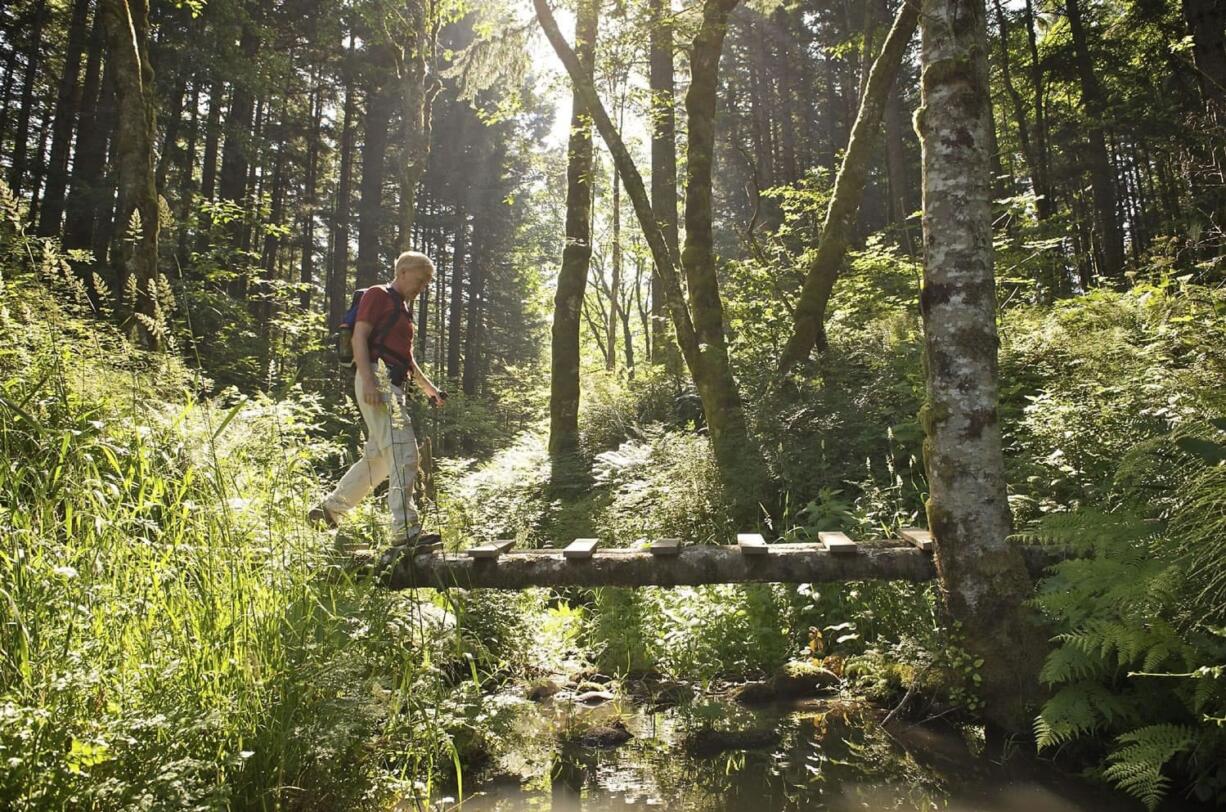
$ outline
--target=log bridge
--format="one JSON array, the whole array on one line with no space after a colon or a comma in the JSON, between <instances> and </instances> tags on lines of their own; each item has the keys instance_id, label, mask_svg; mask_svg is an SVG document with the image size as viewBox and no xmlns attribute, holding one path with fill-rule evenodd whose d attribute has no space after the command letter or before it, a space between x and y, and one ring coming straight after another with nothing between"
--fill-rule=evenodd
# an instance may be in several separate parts
<instances>
[{"instance_id":1,"label":"log bridge","mask_svg":"<svg viewBox=\"0 0 1226 812\"><path fill-rule=\"evenodd\" d=\"M629 548L600 548L597 539L576 539L563 549L531 549L512 551L512 541L502 540L456 552L422 550L399 558L380 575L388 588L483 588L518 590L535 587L669 587L724 583L814 583L871 580L929 581L936 578L933 540L927 531L907 527L899 538L856 542L841 533L821 533L817 543L767 543L760 534L739 534L734 545L683 545L677 538ZM1019 545L1028 569L1036 578L1050 565L1068 557L1067 550L1051 546Z\"/></svg>"}]
</instances>

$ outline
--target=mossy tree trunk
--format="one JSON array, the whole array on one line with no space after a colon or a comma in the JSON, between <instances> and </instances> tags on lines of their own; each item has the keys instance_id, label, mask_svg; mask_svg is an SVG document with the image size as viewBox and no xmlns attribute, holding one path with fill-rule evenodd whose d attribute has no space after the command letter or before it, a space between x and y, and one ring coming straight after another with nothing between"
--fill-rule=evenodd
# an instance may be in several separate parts
<instances>
[{"instance_id":1,"label":"mossy tree trunk","mask_svg":"<svg viewBox=\"0 0 1226 812\"><path fill-rule=\"evenodd\" d=\"M593 152L591 129L592 119L588 104L577 88L573 95L568 151L565 241L555 296L551 348L550 431L548 446L551 458L557 461L574 454L579 444L578 415L580 392L580 319L592 251L591 226ZM578 68L583 78L589 85L593 82L599 9L599 0L582 0L576 20L576 44Z\"/></svg>"},{"instance_id":2,"label":"mossy tree trunk","mask_svg":"<svg viewBox=\"0 0 1226 812\"><path fill-rule=\"evenodd\" d=\"M826 215L816 253L808 269L796 309L795 325L781 356L780 370L785 373L806 359L815 345L825 346L824 317L828 301L853 234L873 150L886 106L904 54L917 26L918 10L915 3L903 1L880 53L871 67L865 89Z\"/></svg>"},{"instance_id":3,"label":"mossy tree trunk","mask_svg":"<svg viewBox=\"0 0 1226 812\"><path fill-rule=\"evenodd\" d=\"M697 344L685 354L701 400L718 466L744 522L753 520L764 495L766 476L760 451L750 437L742 401L730 366L713 249L712 215L712 175L715 147L715 119L718 91L718 68L729 17L738 0L707 0L703 7L703 18L690 51L691 81L685 99L687 118L686 185L684 212L686 231L681 257Z\"/></svg>"},{"instance_id":4,"label":"mossy tree trunk","mask_svg":"<svg viewBox=\"0 0 1226 812\"><path fill-rule=\"evenodd\" d=\"M651 0L651 26L649 36L650 68L651 180L651 203L672 255L679 256L677 201L676 127L672 8L670 0ZM652 364L663 364L670 356L676 358L675 346L668 334L664 286L658 269L653 269L651 281L651 312L650 355Z\"/></svg>"},{"instance_id":5,"label":"mossy tree trunk","mask_svg":"<svg viewBox=\"0 0 1226 812\"><path fill-rule=\"evenodd\" d=\"M929 483L928 520L936 541L936 563L940 587L951 617L961 623L968 649L982 660L982 689L987 719L1009 730L1020 730L1028 726L1028 703L1037 690L1037 671L1046 643L1023 606L1033 587L1019 550L1007 542L1012 523L1006 495L998 411L998 369L991 222L987 42L983 0L924 0L921 12L922 44L922 99L916 122L923 153L923 222L925 267L921 306L924 328L927 401L921 416L925 431L925 462Z\"/></svg>"},{"instance_id":6,"label":"mossy tree trunk","mask_svg":"<svg viewBox=\"0 0 1226 812\"><path fill-rule=\"evenodd\" d=\"M159 326L154 320L157 311L154 284L158 271L159 206L155 181L154 150L156 101L153 96L153 72L148 59L148 8L144 0L103 0L100 6L108 55L112 71L117 112L116 157L118 188L114 237L110 253L118 273L119 313L135 315L136 328L145 345L155 349L160 343ZM129 234L138 218L139 233ZM134 289L135 299L124 294Z\"/></svg>"},{"instance_id":7,"label":"mossy tree trunk","mask_svg":"<svg viewBox=\"0 0 1226 812\"><path fill-rule=\"evenodd\" d=\"M718 63L729 15L738 0L708 0L703 7L703 18L691 50L691 84L685 101L688 115L686 212L687 238L683 256L679 261L649 200L643 178L596 91L591 76L561 34L545 0L534 0L537 16L546 35L571 78L576 98L586 106L615 162L658 271L683 358L691 374L700 397L719 471L741 521L748 525L757 520L758 506L766 500L768 477L759 450L749 434L743 406L729 364L711 242L711 176L714 148L714 121ZM688 303L679 278L684 269L691 297Z\"/></svg>"}]
</instances>

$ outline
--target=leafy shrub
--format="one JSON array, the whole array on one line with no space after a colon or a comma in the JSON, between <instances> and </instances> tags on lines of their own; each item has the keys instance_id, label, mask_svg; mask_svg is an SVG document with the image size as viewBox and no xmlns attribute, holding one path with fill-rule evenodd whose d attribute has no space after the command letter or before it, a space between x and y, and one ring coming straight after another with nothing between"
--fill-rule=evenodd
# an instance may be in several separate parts
<instances>
[{"instance_id":1,"label":"leafy shrub","mask_svg":"<svg viewBox=\"0 0 1226 812\"><path fill-rule=\"evenodd\" d=\"M708 441L703 437L652 429L644 432L645 439L623 443L618 449L598 455L594 468L595 481L609 491L610 502L597 518L597 526L602 536L619 540L679 538L692 543L728 543L737 532Z\"/></svg>"},{"instance_id":2,"label":"leafy shrub","mask_svg":"<svg viewBox=\"0 0 1226 812\"><path fill-rule=\"evenodd\" d=\"M772 585L716 585L703 587L653 590L649 591L652 649L662 669L675 677L709 682L718 677L749 678L769 675L787 660L793 647L785 622L784 609Z\"/></svg>"}]
</instances>

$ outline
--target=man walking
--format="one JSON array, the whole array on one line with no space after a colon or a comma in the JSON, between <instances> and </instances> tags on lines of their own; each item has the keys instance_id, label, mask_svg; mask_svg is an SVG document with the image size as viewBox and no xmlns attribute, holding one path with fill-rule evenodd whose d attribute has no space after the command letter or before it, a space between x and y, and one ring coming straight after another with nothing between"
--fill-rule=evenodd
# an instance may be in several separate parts
<instances>
[{"instance_id":1,"label":"man walking","mask_svg":"<svg viewBox=\"0 0 1226 812\"><path fill-rule=\"evenodd\" d=\"M363 456L344 474L334 490L307 515L314 523L334 526L384 479L389 479L388 500L392 519L393 545L413 547L422 541L420 520L411 498L418 462L418 449L406 406L405 382L411 378L435 407L446 399L417 365L413 355L414 324L411 303L432 280L435 265L424 253L403 252L396 261L393 282L367 289L359 303L352 341L355 372L355 395L368 431Z\"/></svg>"}]
</instances>

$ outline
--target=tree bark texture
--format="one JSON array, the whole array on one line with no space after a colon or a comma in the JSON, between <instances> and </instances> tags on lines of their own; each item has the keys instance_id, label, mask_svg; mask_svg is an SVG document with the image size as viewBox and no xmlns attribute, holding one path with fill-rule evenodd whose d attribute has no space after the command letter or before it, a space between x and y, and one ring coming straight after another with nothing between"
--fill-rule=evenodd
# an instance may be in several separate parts
<instances>
[{"instance_id":1,"label":"tree bark texture","mask_svg":"<svg viewBox=\"0 0 1226 812\"><path fill-rule=\"evenodd\" d=\"M883 113L903 56L916 28L919 13L915 3L904 0L900 5L892 27L871 70L829 205L816 252L809 266L796 309L795 325L781 356L780 369L783 374L806 359L815 345L825 345L823 322L828 301L853 234L873 150Z\"/></svg>"},{"instance_id":2,"label":"tree bark texture","mask_svg":"<svg viewBox=\"0 0 1226 812\"><path fill-rule=\"evenodd\" d=\"M153 96L153 72L148 60L148 8L144 0L101 0L100 5L106 39L108 59L112 66L118 122L116 137L116 162L118 177L115 238L111 248L112 259L117 265L121 314L127 311L138 315L137 328L146 345L152 348L158 346L160 338L155 326L138 316L153 317L157 310L152 285L158 273L159 206L154 174L155 100ZM139 213L140 230L137 239L128 239L134 211ZM127 279L134 279L137 301L124 301Z\"/></svg>"},{"instance_id":3,"label":"tree bark texture","mask_svg":"<svg viewBox=\"0 0 1226 812\"><path fill-rule=\"evenodd\" d=\"M922 105L915 119L923 151L923 217L925 272L920 304L924 330L927 400L920 417L925 430L924 455L930 491L926 512L936 544L936 567L947 610L962 627L968 649L984 660L982 692L989 721L1017 731L1028 727L1028 700L1035 695L1044 639L1022 608L1033 587L1018 548L1006 541L1011 529L998 418L998 373L990 191L988 47L982 0L924 0L921 15L922 43Z\"/></svg>"},{"instance_id":4,"label":"tree bark texture","mask_svg":"<svg viewBox=\"0 0 1226 812\"><path fill-rule=\"evenodd\" d=\"M679 243L676 138L673 26L671 0L651 0L651 25L649 35L650 67L649 71L651 130L651 204L673 257L679 256ZM662 364L674 350L668 336L664 289L659 270L654 268L651 279L651 358L653 364Z\"/></svg>"},{"instance_id":5,"label":"tree bark texture","mask_svg":"<svg viewBox=\"0 0 1226 812\"><path fill-rule=\"evenodd\" d=\"M548 446L551 457L560 458L576 451L579 443L578 414L580 395L580 319L592 251L591 227L593 154L591 108L577 86L573 94L568 152L565 242L555 297L551 347L550 431ZM583 82L593 83L599 0L582 0L576 20L576 56Z\"/></svg>"}]
</instances>

